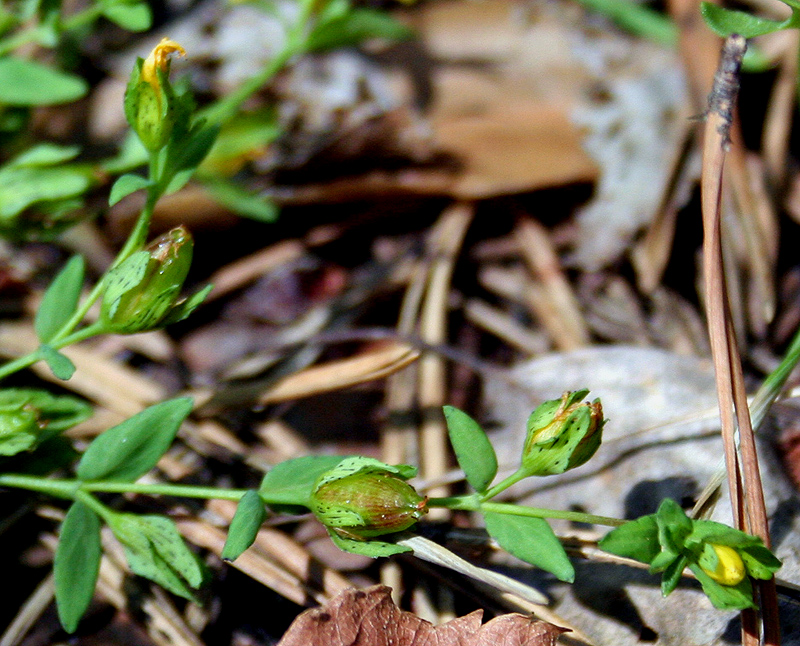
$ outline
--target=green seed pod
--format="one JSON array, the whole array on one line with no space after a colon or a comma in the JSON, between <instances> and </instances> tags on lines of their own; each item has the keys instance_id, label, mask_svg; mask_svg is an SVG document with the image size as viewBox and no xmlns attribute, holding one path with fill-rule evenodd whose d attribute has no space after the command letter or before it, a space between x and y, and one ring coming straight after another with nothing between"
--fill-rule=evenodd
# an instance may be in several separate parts
<instances>
[{"instance_id":1,"label":"green seed pod","mask_svg":"<svg viewBox=\"0 0 800 646\"><path fill-rule=\"evenodd\" d=\"M414 488L405 481L407 471L367 458L347 458L333 469L321 475L314 487L309 506L318 519L330 530L345 538L364 540L385 534L403 531L418 521L427 511L425 497L419 495Z\"/></svg>"},{"instance_id":2,"label":"green seed pod","mask_svg":"<svg viewBox=\"0 0 800 646\"><path fill-rule=\"evenodd\" d=\"M159 237L143 250L135 253L109 272L106 278L106 286L101 307L101 319L107 331L126 334L141 332L157 328L168 316L176 304L191 264L193 249L192 237L184 227L179 226Z\"/></svg>"},{"instance_id":3,"label":"green seed pod","mask_svg":"<svg viewBox=\"0 0 800 646\"><path fill-rule=\"evenodd\" d=\"M132 72L125 94L124 109L127 121L137 134L145 147L151 152L156 152L167 144L174 128L179 110L175 94L169 81L169 55L173 53L185 55L184 49L174 41L164 38L154 49L147 59L138 59Z\"/></svg>"},{"instance_id":4,"label":"green seed pod","mask_svg":"<svg viewBox=\"0 0 800 646\"><path fill-rule=\"evenodd\" d=\"M580 403L589 390L583 390L572 392L567 392L559 399L545 402L535 409L529 418L527 425L527 433L522 455L521 468L528 476L559 474L583 464L591 458L599 447L602 439L603 413L600 401Z\"/></svg>"}]
</instances>

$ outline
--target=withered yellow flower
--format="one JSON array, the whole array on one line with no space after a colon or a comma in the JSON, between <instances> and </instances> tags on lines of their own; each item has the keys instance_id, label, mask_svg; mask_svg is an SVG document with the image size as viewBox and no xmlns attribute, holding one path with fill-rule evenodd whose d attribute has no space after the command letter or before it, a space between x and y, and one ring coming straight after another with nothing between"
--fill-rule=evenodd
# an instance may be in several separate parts
<instances>
[{"instance_id":1,"label":"withered yellow flower","mask_svg":"<svg viewBox=\"0 0 800 646\"><path fill-rule=\"evenodd\" d=\"M164 37L145 60L142 66L141 75L141 80L147 82L152 86L154 90L158 91L158 79L156 71L160 69L163 73L167 71L170 54L176 53L181 57L186 55L185 49L178 43L166 37Z\"/></svg>"}]
</instances>

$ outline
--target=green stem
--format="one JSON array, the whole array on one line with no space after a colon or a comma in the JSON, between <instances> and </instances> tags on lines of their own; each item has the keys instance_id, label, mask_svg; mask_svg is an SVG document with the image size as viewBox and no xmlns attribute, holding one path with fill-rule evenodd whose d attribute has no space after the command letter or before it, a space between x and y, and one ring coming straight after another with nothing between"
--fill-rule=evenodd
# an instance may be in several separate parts
<instances>
[{"instance_id":1,"label":"green stem","mask_svg":"<svg viewBox=\"0 0 800 646\"><path fill-rule=\"evenodd\" d=\"M81 502L90 508L108 524L112 521L113 513L96 498L89 493L83 490L77 490L75 493L75 500Z\"/></svg>"},{"instance_id":2,"label":"green stem","mask_svg":"<svg viewBox=\"0 0 800 646\"><path fill-rule=\"evenodd\" d=\"M24 369L37 362L42 358L38 348L32 352L17 358L0 366L0 380L14 373Z\"/></svg>"},{"instance_id":3,"label":"green stem","mask_svg":"<svg viewBox=\"0 0 800 646\"><path fill-rule=\"evenodd\" d=\"M441 507L453 510L478 511L481 509L481 502L477 495L468 495L466 496L454 496L428 499L427 504L428 507Z\"/></svg>"},{"instance_id":4,"label":"green stem","mask_svg":"<svg viewBox=\"0 0 800 646\"><path fill-rule=\"evenodd\" d=\"M525 472L520 469L512 474L496 485L481 495L481 500L486 501L496 496L500 493L528 476Z\"/></svg>"},{"instance_id":5,"label":"green stem","mask_svg":"<svg viewBox=\"0 0 800 646\"><path fill-rule=\"evenodd\" d=\"M124 245L106 272L118 266L134 253L141 248L146 240L156 203L161 196L162 190L154 174L155 162L155 155L151 155L150 162L150 179L155 181L156 185L148 188L146 203ZM104 288L104 277L101 277L73 315L55 336L53 340L66 339L85 317L91 307L102 295Z\"/></svg>"},{"instance_id":6,"label":"green stem","mask_svg":"<svg viewBox=\"0 0 800 646\"><path fill-rule=\"evenodd\" d=\"M57 350L67 346L87 339L102 333L104 330L99 321L93 324L59 339L58 336L47 345ZM43 358L39 347L36 350L0 366L0 380L16 372L32 365Z\"/></svg>"},{"instance_id":7,"label":"green stem","mask_svg":"<svg viewBox=\"0 0 800 646\"><path fill-rule=\"evenodd\" d=\"M753 427L757 430L764 419L769 408L784 387L788 378L800 361L800 330L798 330L783 358L780 363L765 379L753 399L750 408L753 421Z\"/></svg>"},{"instance_id":8,"label":"green stem","mask_svg":"<svg viewBox=\"0 0 800 646\"><path fill-rule=\"evenodd\" d=\"M80 482L75 480L58 480L18 474L4 474L0 476L0 487L9 487L44 493L57 498L75 499L75 495L80 487Z\"/></svg>"},{"instance_id":9,"label":"green stem","mask_svg":"<svg viewBox=\"0 0 800 646\"><path fill-rule=\"evenodd\" d=\"M78 499L80 492L91 493L131 493L158 496L165 495L186 498L217 499L237 501L249 490L243 489L227 489L194 485L179 485L159 483L99 482L83 482L79 480L52 479L16 474L2 474L0 478L0 487L12 487L45 493L59 498Z\"/></svg>"},{"instance_id":10,"label":"green stem","mask_svg":"<svg viewBox=\"0 0 800 646\"><path fill-rule=\"evenodd\" d=\"M296 22L287 35L287 40L283 49L257 74L226 96L198 112L198 118L204 118L211 124L223 124L234 116L244 102L267 83L284 68L291 59L305 50L306 45L308 25L314 5L314 0L303 0L301 4L301 10Z\"/></svg>"},{"instance_id":11,"label":"green stem","mask_svg":"<svg viewBox=\"0 0 800 646\"><path fill-rule=\"evenodd\" d=\"M522 506L506 503L483 502L480 506L481 510L504 514L530 517L560 519L576 522L614 527L619 527L629 521L620 519L595 515L581 512L568 511Z\"/></svg>"},{"instance_id":12,"label":"green stem","mask_svg":"<svg viewBox=\"0 0 800 646\"><path fill-rule=\"evenodd\" d=\"M104 288L104 281L101 277L70 318L53 337L48 345L55 349L59 349L105 332L99 321L78 331L74 330L83 320L91 307L102 295ZM157 181L156 185L149 189L146 203L125 244L111 265L110 269L116 267L142 246L146 240L153 214L155 205L163 190ZM0 380L16 372L32 365L42 358L38 348L32 352L0 366ZM154 177L155 162L151 156L151 178Z\"/></svg>"},{"instance_id":13,"label":"green stem","mask_svg":"<svg viewBox=\"0 0 800 646\"><path fill-rule=\"evenodd\" d=\"M477 494L465 496L455 496L439 498L432 498L428 500L428 507L441 507L456 510L493 512L510 515L543 518L562 519L577 522L615 527L621 526L629 521L614 518L601 516L580 512L549 509L524 506L508 503L499 503L483 501Z\"/></svg>"}]
</instances>

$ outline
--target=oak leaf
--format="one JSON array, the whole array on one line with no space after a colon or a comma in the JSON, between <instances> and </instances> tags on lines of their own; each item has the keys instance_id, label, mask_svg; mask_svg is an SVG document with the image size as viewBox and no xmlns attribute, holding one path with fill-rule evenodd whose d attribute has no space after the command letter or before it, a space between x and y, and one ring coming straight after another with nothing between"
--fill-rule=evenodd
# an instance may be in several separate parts
<instances>
[{"instance_id":1,"label":"oak leaf","mask_svg":"<svg viewBox=\"0 0 800 646\"><path fill-rule=\"evenodd\" d=\"M557 638L566 629L518 614L508 614L497 617L482 625L482 609L438 626L396 607L391 599L391 587L376 585L364 590L349 589L338 595L323 607L306 610L298 616L277 646L555 646Z\"/></svg>"}]
</instances>

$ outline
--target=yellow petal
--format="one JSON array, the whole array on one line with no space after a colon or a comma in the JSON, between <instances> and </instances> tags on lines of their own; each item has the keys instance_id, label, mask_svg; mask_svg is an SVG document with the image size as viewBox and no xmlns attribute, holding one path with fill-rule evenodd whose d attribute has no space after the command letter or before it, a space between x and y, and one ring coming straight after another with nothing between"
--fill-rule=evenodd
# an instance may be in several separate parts
<instances>
[{"instance_id":1,"label":"yellow petal","mask_svg":"<svg viewBox=\"0 0 800 646\"><path fill-rule=\"evenodd\" d=\"M149 83L154 89L158 90L158 80L156 70L166 71L170 53L176 53L180 56L185 56L186 52L182 46L176 42L164 36L160 42L152 51L145 61L142 67L141 76L142 80Z\"/></svg>"},{"instance_id":2,"label":"yellow petal","mask_svg":"<svg viewBox=\"0 0 800 646\"><path fill-rule=\"evenodd\" d=\"M716 554L718 559L718 563L717 568L713 571L702 568L707 575L722 585L731 586L735 586L743 580L746 574L746 569L740 556L736 550L728 546L715 544L710 545Z\"/></svg>"}]
</instances>

